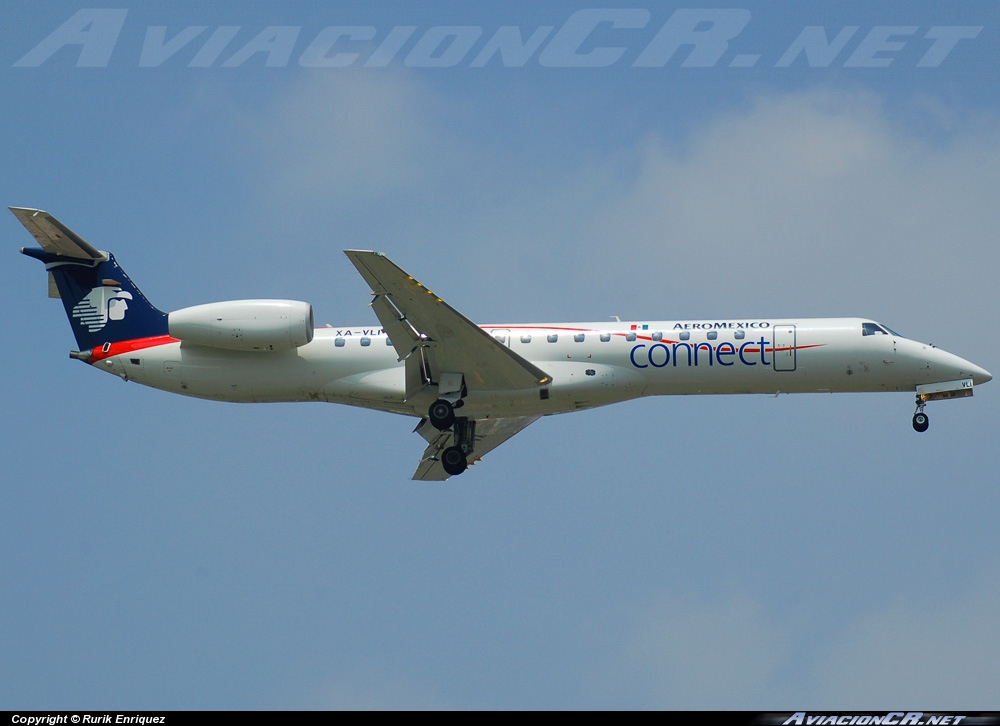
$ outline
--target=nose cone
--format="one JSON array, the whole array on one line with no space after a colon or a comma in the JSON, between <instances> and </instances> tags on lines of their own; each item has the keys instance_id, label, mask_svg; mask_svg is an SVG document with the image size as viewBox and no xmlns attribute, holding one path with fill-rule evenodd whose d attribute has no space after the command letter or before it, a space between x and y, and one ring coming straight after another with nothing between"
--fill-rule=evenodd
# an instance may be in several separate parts
<instances>
[{"instance_id":1,"label":"nose cone","mask_svg":"<svg viewBox=\"0 0 1000 726\"><path fill-rule=\"evenodd\" d=\"M935 349L936 358L932 360L932 366L939 374L946 375L954 379L972 378L974 386L986 383L992 379L992 375L982 367L953 354L937 349Z\"/></svg>"},{"instance_id":2,"label":"nose cone","mask_svg":"<svg viewBox=\"0 0 1000 726\"><path fill-rule=\"evenodd\" d=\"M957 378L971 378L973 385L978 385L994 379L988 370L957 356L952 353L946 353L947 359L942 361L943 368L949 371L949 374Z\"/></svg>"}]
</instances>

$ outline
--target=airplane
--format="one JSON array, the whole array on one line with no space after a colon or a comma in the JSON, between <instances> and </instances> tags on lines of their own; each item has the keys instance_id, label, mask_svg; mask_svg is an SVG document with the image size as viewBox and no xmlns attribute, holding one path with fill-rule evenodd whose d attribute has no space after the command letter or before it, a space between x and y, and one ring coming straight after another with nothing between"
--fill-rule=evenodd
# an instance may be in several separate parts
<instances>
[{"instance_id":1,"label":"airplane","mask_svg":"<svg viewBox=\"0 0 1000 726\"><path fill-rule=\"evenodd\" d=\"M41 247L20 249L21 253L43 262L49 274L49 295L61 299L79 347L69 356L128 381L183 395L228 402L276 402L321 401L357 406L418 418L415 430L427 443L412 479L442 481L459 473L542 416L572 412L654 395L896 391L916 393L913 429L926 432L930 421L923 408L930 401L967 397L993 377L985 369L934 346L908 339L878 322L861 318L739 318L690 321L476 325L379 252L346 249L345 253L373 292L371 305L380 325L363 327L315 327L312 305L301 301L257 299L209 303L164 313L151 304L109 253L94 248L44 210L9 207Z\"/></svg>"}]
</instances>

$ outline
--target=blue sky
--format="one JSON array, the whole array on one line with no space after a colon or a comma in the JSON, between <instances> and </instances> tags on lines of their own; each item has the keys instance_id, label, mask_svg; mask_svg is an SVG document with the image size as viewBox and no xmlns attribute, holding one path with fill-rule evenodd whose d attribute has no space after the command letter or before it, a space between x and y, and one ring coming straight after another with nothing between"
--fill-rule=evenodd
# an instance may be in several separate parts
<instances>
[{"instance_id":1,"label":"blue sky","mask_svg":"<svg viewBox=\"0 0 1000 726\"><path fill-rule=\"evenodd\" d=\"M32 241L11 214L0 225L9 250L7 334L22 355L4 358L5 460L0 537L0 708L476 708L999 709L994 666L1000 635L994 387L980 388L973 399L931 405L929 433L912 432L910 395L659 398L543 420L443 486L408 481L423 446L408 419L328 405L230 405L174 397L108 377L66 358L73 337L37 263L15 253ZM340 250L379 248L473 320L491 322L865 315L997 371L1000 354L989 320L997 305L1000 147L996 3L793 3L687 4L467 3L141 3L109 7L12 1L0 21L1 156L3 204L47 209L96 247L111 250L150 299L165 310L221 299L277 296L311 301L321 324L372 325L367 288ZM498 55L476 62L492 38L513 30L539 46L522 59ZM686 26L705 42L668 51ZM393 55L384 42L413 28ZM325 28L348 33L324 48Z\"/></svg>"}]
</instances>

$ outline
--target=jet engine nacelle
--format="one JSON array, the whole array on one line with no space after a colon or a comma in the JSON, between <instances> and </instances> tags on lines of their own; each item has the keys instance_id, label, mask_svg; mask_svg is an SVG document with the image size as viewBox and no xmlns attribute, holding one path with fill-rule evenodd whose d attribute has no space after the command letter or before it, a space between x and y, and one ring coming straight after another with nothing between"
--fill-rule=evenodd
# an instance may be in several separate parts
<instances>
[{"instance_id":1,"label":"jet engine nacelle","mask_svg":"<svg viewBox=\"0 0 1000 726\"><path fill-rule=\"evenodd\" d=\"M312 306L306 302L287 300L234 300L194 306L168 313L168 331L170 336L187 343L241 351L263 351L286 350L302 346L312 341L314 332L314 319Z\"/></svg>"}]
</instances>

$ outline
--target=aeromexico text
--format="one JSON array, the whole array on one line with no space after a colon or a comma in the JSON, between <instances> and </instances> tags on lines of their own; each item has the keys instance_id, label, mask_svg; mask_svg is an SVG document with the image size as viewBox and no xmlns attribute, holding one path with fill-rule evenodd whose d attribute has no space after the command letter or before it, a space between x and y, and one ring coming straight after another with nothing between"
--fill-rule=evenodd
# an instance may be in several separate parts
<instances>
[{"instance_id":1,"label":"aeromexico text","mask_svg":"<svg viewBox=\"0 0 1000 726\"><path fill-rule=\"evenodd\" d=\"M701 329L705 330L718 329L763 329L771 327L771 323L766 321L753 321L749 322L724 322L702 323L676 323L672 328L676 330L696 330Z\"/></svg>"}]
</instances>

